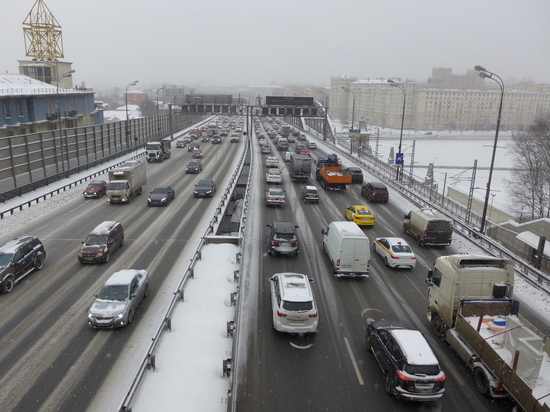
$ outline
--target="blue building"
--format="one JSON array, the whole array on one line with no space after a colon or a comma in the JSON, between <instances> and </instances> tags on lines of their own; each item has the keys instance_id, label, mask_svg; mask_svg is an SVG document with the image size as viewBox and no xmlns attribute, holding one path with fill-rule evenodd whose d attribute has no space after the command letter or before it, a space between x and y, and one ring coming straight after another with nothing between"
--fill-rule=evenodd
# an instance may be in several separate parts
<instances>
[{"instance_id":1,"label":"blue building","mask_svg":"<svg viewBox=\"0 0 550 412\"><path fill-rule=\"evenodd\" d=\"M93 90L79 87L73 87L70 77L62 79L67 81L56 86L37 80L31 77L19 74L0 74L0 137L14 136L59 129L89 126L103 123L103 112L95 107Z\"/></svg>"}]
</instances>

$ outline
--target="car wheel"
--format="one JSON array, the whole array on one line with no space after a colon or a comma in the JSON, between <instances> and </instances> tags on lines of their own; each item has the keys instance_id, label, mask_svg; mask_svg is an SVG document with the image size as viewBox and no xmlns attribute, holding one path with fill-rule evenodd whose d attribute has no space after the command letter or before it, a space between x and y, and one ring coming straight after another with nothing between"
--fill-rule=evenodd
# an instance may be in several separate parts
<instances>
[{"instance_id":1,"label":"car wheel","mask_svg":"<svg viewBox=\"0 0 550 412\"><path fill-rule=\"evenodd\" d=\"M104 263L107 263L108 262L110 258L110 254L108 253L106 253L104 259Z\"/></svg>"},{"instance_id":2,"label":"car wheel","mask_svg":"<svg viewBox=\"0 0 550 412\"><path fill-rule=\"evenodd\" d=\"M394 392L393 383L389 372L387 370L384 375L384 387L387 394L391 396Z\"/></svg>"},{"instance_id":3,"label":"car wheel","mask_svg":"<svg viewBox=\"0 0 550 412\"><path fill-rule=\"evenodd\" d=\"M489 382L486 375L485 374L482 369L478 367L474 369L473 374L474 379L474 383L478 392L484 396L489 396L490 388Z\"/></svg>"},{"instance_id":4,"label":"car wheel","mask_svg":"<svg viewBox=\"0 0 550 412\"><path fill-rule=\"evenodd\" d=\"M44 259L43 255L38 255L35 261L35 270L40 270L43 268L44 264Z\"/></svg>"},{"instance_id":5,"label":"car wheel","mask_svg":"<svg viewBox=\"0 0 550 412\"><path fill-rule=\"evenodd\" d=\"M419 237L417 239L417 244L422 247L424 246L424 244L423 240Z\"/></svg>"},{"instance_id":6,"label":"car wheel","mask_svg":"<svg viewBox=\"0 0 550 412\"><path fill-rule=\"evenodd\" d=\"M444 325L439 315L435 314L432 314L432 320L431 318L432 327L436 335L441 338L443 336L444 332Z\"/></svg>"},{"instance_id":7,"label":"car wheel","mask_svg":"<svg viewBox=\"0 0 550 412\"><path fill-rule=\"evenodd\" d=\"M131 324L133 317L133 311L130 309L128 313L128 317L127 322L128 325Z\"/></svg>"},{"instance_id":8,"label":"car wheel","mask_svg":"<svg viewBox=\"0 0 550 412\"><path fill-rule=\"evenodd\" d=\"M390 267L388 260L388 259L386 256L384 259L384 263L386 267Z\"/></svg>"},{"instance_id":9,"label":"car wheel","mask_svg":"<svg viewBox=\"0 0 550 412\"><path fill-rule=\"evenodd\" d=\"M144 298L148 296L148 282L145 286L144 293Z\"/></svg>"},{"instance_id":10,"label":"car wheel","mask_svg":"<svg viewBox=\"0 0 550 412\"><path fill-rule=\"evenodd\" d=\"M124 245L124 237L122 237L119 247L123 247Z\"/></svg>"},{"instance_id":11,"label":"car wheel","mask_svg":"<svg viewBox=\"0 0 550 412\"><path fill-rule=\"evenodd\" d=\"M10 276L6 278L2 284L1 289L2 293L6 293L5 294L9 293L13 290L14 284L14 280L12 276Z\"/></svg>"},{"instance_id":12,"label":"car wheel","mask_svg":"<svg viewBox=\"0 0 550 412\"><path fill-rule=\"evenodd\" d=\"M370 332L369 334L367 331L366 335L365 342L367 350L370 351L372 350L372 344Z\"/></svg>"},{"instance_id":13,"label":"car wheel","mask_svg":"<svg viewBox=\"0 0 550 412\"><path fill-rule=\"evenodd\" d=\"M376 253L377 253L377 250L376 243L373 242L372 249L373 252Z\"/></svg>"},{"instance_id":14,"label":"car wheel","mask_svg":"<svg viewBox=\"0 0 550 412\"><path fill-rule=\"evenodd\" d=\"M403 225L403 232L405 235L408 234L407 226L405 225Z\"/></svg>"}]
</instances>

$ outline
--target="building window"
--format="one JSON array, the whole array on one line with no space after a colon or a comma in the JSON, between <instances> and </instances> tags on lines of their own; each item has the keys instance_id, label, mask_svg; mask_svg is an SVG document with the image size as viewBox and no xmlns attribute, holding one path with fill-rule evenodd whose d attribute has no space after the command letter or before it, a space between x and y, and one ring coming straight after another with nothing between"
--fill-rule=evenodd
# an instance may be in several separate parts
<instances>
[{"instance_id":1,"label":"building window","mask_svg":"<svg viewBox=\"0 0 550 412\"><path fill-rule=\"evenodd\" d=\"M4 100L3 103L4 117L7 119L11 119L11 111L10 102L6 100Z\"/></svg>"},{"instance_id":2,"label":"building window","mask_svg":"<svg viewBox=\"0 0 550 412\"><path fill-rule=\"evenodd\" d=\"M20 99L16 101L16 105L17 109L18 117L24 117L23 103Z\"/></svg>"}]
</instances>

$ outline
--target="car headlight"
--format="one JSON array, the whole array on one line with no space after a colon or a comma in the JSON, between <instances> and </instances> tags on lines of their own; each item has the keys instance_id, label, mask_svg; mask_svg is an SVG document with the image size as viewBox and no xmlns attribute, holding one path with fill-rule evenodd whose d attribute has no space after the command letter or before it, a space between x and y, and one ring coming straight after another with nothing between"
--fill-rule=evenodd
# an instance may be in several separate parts
<instances>
[{"instance_id":1,"label":"car headlight","mask_svg":"<svg viewBox=\"0 0 550 412\"><path fill-rule=\"evenodd\" d=\"M166 202L167 198L165 197L164 199L163 197L161 201L163 202Z\"/></svg>"},{"instance_id":2,"label":"car headlight","mask_svg":"<svg viewBox=\"0 0 550 412\"><path fill-rule=\"evenodd\" d=\"M124 312L122 312L116 315L117 320L118 319L122 319L124 315Z\"/></svg>"},{"instance_id":3,"label":"car headlight","mask_svg":"<svg viewBox=\"0 0 550 412\"><path fill-rule=\"evenodd\" d=\"M151 198L148 198L147 201L150 202L151 202Z\"/></svg>"},{"instance_id":4,"label":"car headlight","mask_svg":"<svg viewBox=\"0 0 550 412\"><path fill-rule=\"evenodd\" d=\"M88 319L91 320L94 318L93 314L90 312L88 312Z\"/></svg>"}]
</instances>

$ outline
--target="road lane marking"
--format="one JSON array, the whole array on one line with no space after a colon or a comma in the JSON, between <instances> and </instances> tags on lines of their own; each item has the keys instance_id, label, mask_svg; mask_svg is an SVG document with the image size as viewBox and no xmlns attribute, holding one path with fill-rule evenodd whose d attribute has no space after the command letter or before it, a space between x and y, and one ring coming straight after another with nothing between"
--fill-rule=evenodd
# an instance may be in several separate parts
<instances>
[{"instance_id":1,"label":"road lane marking","mask_svg":"<svg viewBox=\"0 0 550 412\"><path fill-rule=\"evenodd\" d=\"M344 336L344 340L354 368L360 385L364 385L364 382L362 378L361 374L354 356L350 345L348 339Z\"/></svg>"}]
</instances>

